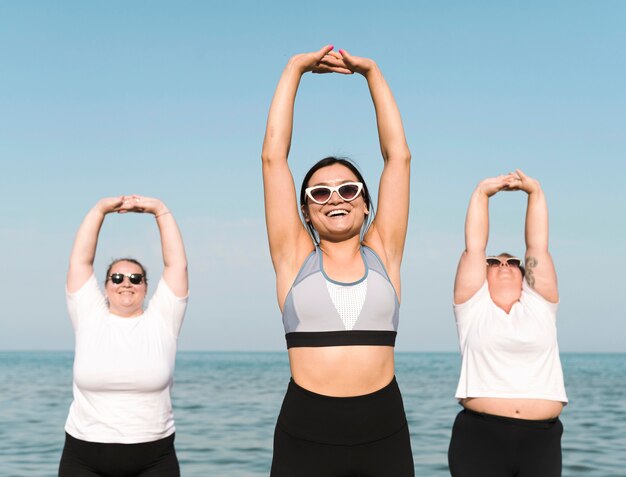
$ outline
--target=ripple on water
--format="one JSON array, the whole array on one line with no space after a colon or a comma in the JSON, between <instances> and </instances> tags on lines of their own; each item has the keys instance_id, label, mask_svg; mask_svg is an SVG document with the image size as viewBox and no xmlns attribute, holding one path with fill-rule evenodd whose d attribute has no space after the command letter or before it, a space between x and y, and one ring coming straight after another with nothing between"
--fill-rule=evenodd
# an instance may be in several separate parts
<instances>
[{"instance_id":1,"label":"ripple on water","mask_svg":"<svg viewBox=\"0 0 626 477\"><path fill-rule=\"evenodd\" d=\"M289 369L286 353L178 353L173 398L177 426L176 447L184 477L205 477L210 474L225 477L267 477L271 463L273 431L289 378ZM0 353L0 381L3 385L3 397L0 409L0 454L2 462L2 475L34 477L55 475L64 439L63 427L71 400L72 353ZM587 355L563 354L562 359L570 403L563 411L563 477L624 477L626 473L626 436L624 430L626 411L626 355ZM398 382L403 394L414 454L416 476L448 477L447 450L453 421L460 408L454 398L459 362L457 354L398 353L396 361Z\"/></svg>"}]
</instances>

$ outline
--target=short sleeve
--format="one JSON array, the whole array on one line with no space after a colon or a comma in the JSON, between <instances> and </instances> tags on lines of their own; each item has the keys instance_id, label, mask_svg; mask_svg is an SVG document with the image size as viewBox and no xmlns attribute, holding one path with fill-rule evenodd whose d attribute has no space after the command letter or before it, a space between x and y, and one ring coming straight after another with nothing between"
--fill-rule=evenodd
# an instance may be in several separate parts
<instances>
[{"instance_id":1,"label":"short sleeve","mask_svg":"<svg viewBox=\"0 0 626 477\"><path fill-rule=\"evenodd\" d=\"M163 278L160 278L157 288L147 308L146 313L154 313L162 319L165 326L176 338L179 335L187 305L188 297L177 297L171 290Z\"/></svg>"},{"instance_id":2,"label":"short sleeve","mask_svg":"<svg viewBox=\"0 0 626 477\"><path fill-rule=\"evenodd\" d=\"M484 303L485 299L489 298L490 299L487 281L485 281L482 287L470 298L466 301L460 304L453 304L455 318L458 325L466 322L474 316L476 308L480 306Z\"/></svg>"},{"instance_id":3,"label":"short sleeve","mask_svg":"<svg viewBox=\"0 0 626 477\"><path fill-rule=\"evenodd\" d=\"M525 277L522 284L522 292L521 301L525 303L526 305L543 310L553 316L555 320L558 309L559 303L554 303L547 300L542 296L528 284Z\"/></svg>"},{"instance_id":4,"label":"short sleeve","mask_svg":"<svg viewBox=\"0 0 626 477\"><path fill-rule=\"evenodd\" d=\"M74 293L69 293L66 287L66 299L69 316L75 331L79 330L83 323L95 318L108 311L106 300L98 285L95 275L93 273L82 287Z\"/></svg>"}]
</instances>

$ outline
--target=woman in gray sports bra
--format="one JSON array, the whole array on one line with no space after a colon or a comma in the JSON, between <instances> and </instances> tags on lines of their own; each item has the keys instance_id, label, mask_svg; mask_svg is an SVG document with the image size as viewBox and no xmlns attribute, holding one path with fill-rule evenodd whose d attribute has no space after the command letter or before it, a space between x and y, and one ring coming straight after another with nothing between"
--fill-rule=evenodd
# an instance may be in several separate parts
<instances>
[{"instance_id":1,"label":"woman in gray sports bra","mask_svg":"<svg viewBox=\"0 0 626 477\"><path fill-rule=\"evenodd\" d=\"M394 347L397 328L400 291L400 269L408 220L410 156L399 111L392 94L376 63L369 59L356 57L329 45L316 52L296 55L290 59L279 81L270 109L262 154L266 215L271 256L277 278L277 297L283 316L292 375L276 426L271 476L275 477L366 474L377 476L414 476L413 462L408 429L401 396L394 375ZM305 176L298 201L287 159L291 141L294 103L301 76L307 72L319 73L360 74L366 79L375 108L384 167L380 180L378 211L375 218L369 192L361 174L350 161L331 157L323 159L313 166Z\"/></svg>"}]
</instances>

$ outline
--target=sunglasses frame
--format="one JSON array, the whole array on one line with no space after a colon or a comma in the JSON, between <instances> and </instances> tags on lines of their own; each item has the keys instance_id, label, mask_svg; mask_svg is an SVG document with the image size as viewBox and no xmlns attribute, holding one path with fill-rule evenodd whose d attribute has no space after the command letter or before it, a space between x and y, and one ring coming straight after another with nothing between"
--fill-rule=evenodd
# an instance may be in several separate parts
<instances>
[{"instance_id":1,"label":"sunglasses frame","mask_svg":"<svg viewBox=\"0 0 626 477\"><path fill-rule=\"evenodd\" d=\"M345 202L350 202L358 198L362 194L364 186L362 182L345 182L345 183L335 186L318 185L310 187L305 189L305 193L308 198L315 203L319 205L323 205L329 202L334 192ZM349 199L343 197L339 191L339 189L346 186L357 186L357 192L354 197ZM324 201L318 201L313 197L312 192L316 189L324 189L330 191L328 198Z\"/></svg>"},{"instance_id":2,"label":"sunglasses frame","mask_svg":"<svg viewBox=\"0 0 626 477\"><path fill-rule=\"evenodd\" d=\"M145 282L145 278L144 274L140 273L122 274L124 273L112 273L108 278L113 284L118 285L122 284L124 282L124 278L128 278L129 282L133 285L139 285ZM133 277L136 277L134 276L138 276L140 277L140 281L136 283L133 282ZM116 282L113 277L116 276L120 276L122 277L121 281L117 282Z\"/></svg>"},{"instance_id":3,"label":"sunglasses frame","mask_svg":"<svg viewBox=\"0 0 626 477\"><path fill-rule=\"evenodd\" d=\"M514 266L520 268L522 265L522 261L520 258L516 257L505 257L504 261L497 256L490 256L486 257L486 262L487 266L499 266L504 263L506 263L508 267L509 266ZM489 263L490 260L496 260L500 263L498 264L493 263L493 264ZM511 265L510 261L514 261L513 265L512 263Z\"/></svg>"}]
</instances>

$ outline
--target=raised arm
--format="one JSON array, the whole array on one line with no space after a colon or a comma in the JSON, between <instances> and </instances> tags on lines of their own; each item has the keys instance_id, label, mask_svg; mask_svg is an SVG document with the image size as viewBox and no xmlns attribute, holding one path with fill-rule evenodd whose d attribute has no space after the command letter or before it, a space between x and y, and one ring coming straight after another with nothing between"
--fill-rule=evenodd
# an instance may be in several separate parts
<instances>
[{"instance_id":1,"label":"raised arm","mask_svg":"<svg viewBox=\"0 0 626 477\"><path fill-rule=\"evenodd\" d=\"M364 76L367 81L375 111L380 145L384 166L380 181L376 216L364 241L376 249L377 242L380 244L389 273L395 275L399 284L399 274L408 224L411 155L406 140L400 113L394 97L377 64L371 59L353 56L344 50L339 50L340 58L348 69Z\"/></svg>"},{"instance_id":2,"label":"raised arm","mask_svg":"<svg viewBox=\"0 0 626 477\"><path fill-rule=\"evenodd\" d=\"M304 257L315 247L300 219L294 182L287 162L291 141L295 98L302 75L307 72L322 73L336 72L343 73L351 73L344 68L326 64L327 54L334 48L329 44L316 52L296 55L290 59L278 83L269 111L262 153L262 160L266 221L271 257L277 276L279 301L282 307L281 291L285 286L289 287Z\"/></svg>"},{"instance_id":3,"label":"raised arm","mask_svg":"<svg viewBox=\"0 0 626 477\"><path fill-rule=\"evenodd\" d=\"M526 273L525 277L528 284L547 300L556 303L559 298L556 271L548 249L549 227L547 202L540 184L537 180L525 175L519 168L516 172L519 179L519 189L525 191L528 195L525 230L526 251L525 260Z\"/></svg>"},{"instance_id":4,"label":"raised arm","mask_svg":"<svg viewBox=\"0 0 626 477\"><path fill-rule=\"evenodd\" d=\"M121 212L124 201L124 196L118 197L104 198L97 202L87 214L82 222L76 235L71 253L69 266L66 283L67 289L71 294L79 290L93 273L93 266L97 245L98 236L103 222L106 215L113 212Z\"/></svg>"},{"instance_id":5,"label":"raised arm","mask_svg":"<svg viewBox=\"0 0 626 477\"><path fill-rule=\"evenodd\" d=\"M489 198L498 192L504 190L510 190L516 178L512 173L482 180L472 194L467 211L465 225L465 248L458 265L454 288L454 303L459 304L463 303L473 296L486 281L486 250L489 234Z\"/></svg>"},{"instance_id":6,"label":"raised arm","mask_svg":"<svg viewBox=\"0 0 626 477\"><path fill-rule=\"evenodd\" d=\"M158 199L136 195L125 196L124 209L128 212L149 213L154 215L160 233L163 261L164 265L163 278L174 294L179 297L185 297L188 293L188 272L186 255L181 233L172 213L162 201Z\"/></svg>"}]
</instances>

